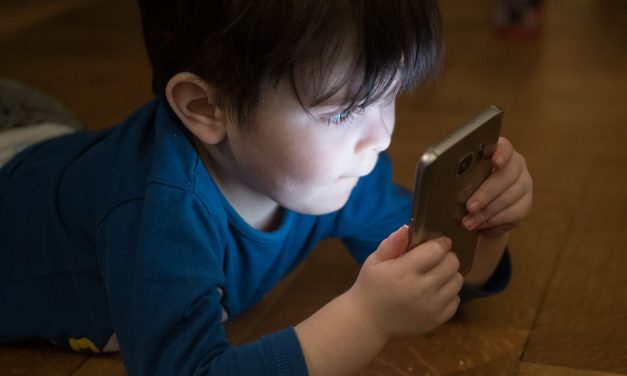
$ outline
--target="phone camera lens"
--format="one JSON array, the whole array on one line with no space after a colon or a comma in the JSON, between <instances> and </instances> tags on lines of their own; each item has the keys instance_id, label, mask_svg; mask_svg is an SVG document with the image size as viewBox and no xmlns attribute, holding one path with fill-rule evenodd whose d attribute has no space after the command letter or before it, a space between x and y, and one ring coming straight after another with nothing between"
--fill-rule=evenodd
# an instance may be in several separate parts
<instances>
[{"instance_id":1,"label":"phone camera lens","mask_svg":"<svg viewBox=\"0 0 627 376\"><path fill-rule=\"evenodd\" d=\"M462 158L458 164L457 173L458 176L460 176L467 172L471 166L473 161L473 154L469 153Z\"/></svg>"}]
</instances>

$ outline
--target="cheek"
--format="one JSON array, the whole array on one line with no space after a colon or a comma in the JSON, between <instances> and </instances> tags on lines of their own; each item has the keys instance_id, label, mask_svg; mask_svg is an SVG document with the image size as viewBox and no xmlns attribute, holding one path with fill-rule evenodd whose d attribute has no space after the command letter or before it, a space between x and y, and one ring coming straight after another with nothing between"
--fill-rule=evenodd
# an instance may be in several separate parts
<instances>
[{"instance_id":1,"label":"cheek","mask_svg":"<svg viewBox=\"0 0 627 376\"><path fill-rule=\"evenodd\" d=\"M348 168L347 153L343 151L341 145L330 142L316 144L310 143L297 147L291 148L292 150L281 157L282 169L294 179L304 184L318 185L328 183L338 179L341 176L346 173Z\"/></svg>"}]
</instances>

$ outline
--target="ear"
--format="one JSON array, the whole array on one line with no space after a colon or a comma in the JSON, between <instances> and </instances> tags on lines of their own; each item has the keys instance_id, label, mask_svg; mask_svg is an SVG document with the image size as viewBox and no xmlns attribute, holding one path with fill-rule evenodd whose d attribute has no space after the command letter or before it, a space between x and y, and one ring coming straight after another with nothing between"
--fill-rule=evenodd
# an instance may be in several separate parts
<instances>
[{"instance_id":1,"label":"ear","mask_svg":"<svg viewBox=\"0 0 627 376\"><path fill-rule=\"evenodd\" d=\"M169 80L165 90L166 98L170 106L177 116L188 130L204 144L216 144L223 140L226 134L226 119L223 112L216 103L216 91L215 87L193 74L188 72L178 73Z\"/></svg>"}]
</instances>

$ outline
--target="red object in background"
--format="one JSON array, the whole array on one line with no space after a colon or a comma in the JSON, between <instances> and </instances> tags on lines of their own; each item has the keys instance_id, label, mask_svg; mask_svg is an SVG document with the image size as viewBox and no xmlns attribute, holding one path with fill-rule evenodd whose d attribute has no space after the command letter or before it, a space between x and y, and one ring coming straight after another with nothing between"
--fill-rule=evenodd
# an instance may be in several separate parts
<instances>
[{"instance_id":1,"label":"red object in background","mask_svg":"<svg viewBox=\"0 0 627 376\"><path fill-rule=\"evenodd\" d=\"M517 39L527 39L535 37L539 34L541 26L541 12L542 0L497 0L494 9L493 19L496 32L501 35Z\"/></svg>"}]
</instances>

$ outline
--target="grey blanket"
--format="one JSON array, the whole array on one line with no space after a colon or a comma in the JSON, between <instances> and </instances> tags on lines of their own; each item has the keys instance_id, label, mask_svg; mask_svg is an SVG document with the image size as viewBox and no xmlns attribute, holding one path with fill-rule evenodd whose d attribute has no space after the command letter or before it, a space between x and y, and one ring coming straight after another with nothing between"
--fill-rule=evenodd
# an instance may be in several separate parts
<instances>
[{"instance_id":1,"label":"grey blanket","mask_svg":"<svg viewBox=\"0 0 627 376\"><path fill-rule=\"evenodd\" d=\"M48 122L68 125L77 128L81 128L80 122L54 98L50 97L35 89L25 85L15 80L0 78L0 132L13 128L29 125L35 125Z\"/></svg>"}]
</instances>

